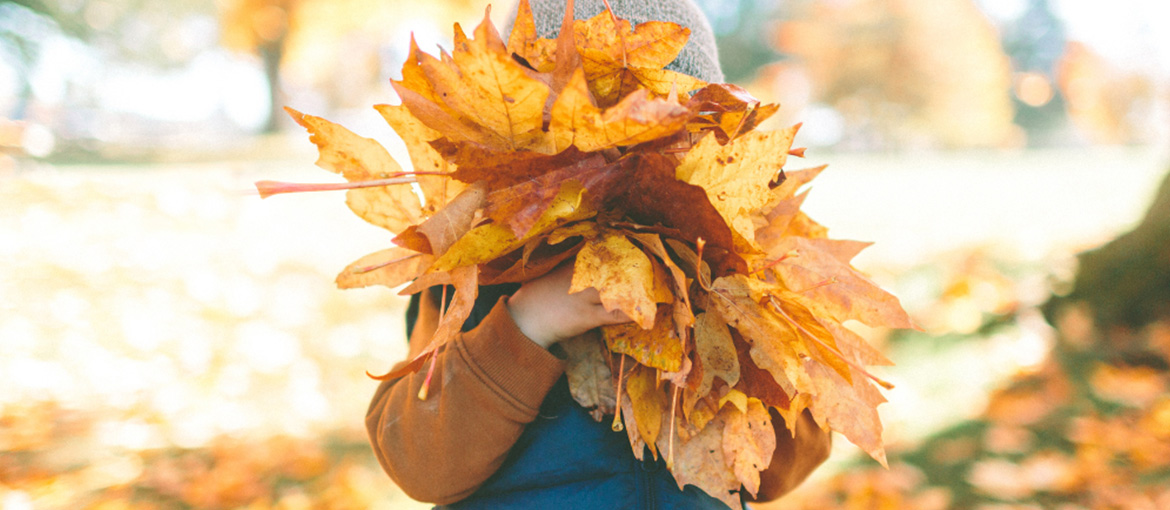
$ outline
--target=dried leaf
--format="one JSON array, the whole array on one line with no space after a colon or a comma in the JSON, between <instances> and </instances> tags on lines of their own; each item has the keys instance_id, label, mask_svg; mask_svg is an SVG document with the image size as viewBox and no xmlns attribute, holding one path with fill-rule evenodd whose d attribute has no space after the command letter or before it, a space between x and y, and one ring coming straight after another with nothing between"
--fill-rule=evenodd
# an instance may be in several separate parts
<instances>
[{"instance_id":1,"label":"dried leaf","mask_svg":"<svg viewBox=\"0 0 1170 510\"><path fill-rule=\"evenodd\" d=\"M471 229L477 211L483 206L486 195L484 185L478 183L466 188L443 208L418 226L418 232L427 238L431 254L442 255L459 239Z\"/></svg>"},{"instance_id":2,"label":"dried leaf","mask_svg":"<svg viewBox=\"0 0 1170 510\"><path fill-rule=\"evenodd\" d=\"M676 169L677 179L702 187L713 206L733 229L745 239L750 241L754 239L755 228L750 214L767 204L771 198L769 185L785 163L788 150L797 131L795 127L787 130L764 133L750 133L734 140L723 146L719 145L714 136L706 136L692 149Z\"/></svg>"},{"instance_id":3,"label":"dried leaf","mask_svg":"<svg viewBox=\"0 0 1170 510\"><path fill-rule=\"evenodd\" d=\"M455 47L450 60L421 59L421 67L445 107L451 111L456 119L466 119L479 128L482 136L469 140L495 150L507 151L524 150L551 153L548 137L542 129L545 103L549 93L548 86L522 65L511 58L486 12L485 17L475 31L475 39L468 39L456 23ZM426 115L411 108L412 112L426 123Z\"/></svg>"},{"instance_id":4,"label":"dried leaf","mask_svg":"<svg viewBox=\"0 0 1170 510\"><path fill-rule=\"evenodd\" d=\"M724 454L723 441L725 422L725 414L721 412L708 422L697 434L685 441L676 436L674 443L674 460L671 471L680 489L688 485L693 485L726 504L729 508L737 510L744 507L739 492L741 483L729 467ZM659 448L666 446L666 441L659 438Z\"/></svg>"},{"instance_id":5,"label":"dried leaf","mask_svg":"<svg viewBox=\"0 0 1170 510\"><path fill-rule=\"evenodd\" d=\"M751 346L751 357L759 367L771 373L786 394L802 393L813 389L812 383L802 367L801 355L809 356L796 332L791 325L766 305L767 296L773 289L763 282L741 275L732 275L716 279L712 285L710 304L727 322L738 330Z\"/></svg>"},{"instance_id":6,"label":"dried leaf","mask_svg":"<svg viewBox=\"0 0 1170 510\"><path fill-rule=\"evenodd\" d=\"M845 241L847 248L843 248L840 241L789 236L780 240L769 254L773 256L794 250L799 253L799 257L789 258L773 267L785 286L796 291L801 303L818 314L834 318L839 321L856 320L873 327L914 328L913 324L897 298L882 289L858 271L838 258L842 249L852 250L857 246Z\"/></svg>"},{"instance_id":7,"label":"dried leaf","mask_svg":"<svg viewBox=\"0 0 1170 510\"><path fill-rule=\"evenodd\" d=\"M456 167L444 159L429 143L439 138L443 135L428 127L413 116L405 106L380 104L374 107L403 141L408 151L415 172L434 172L449 174L455 171ZM415 176L425 199L424 210L427 215L432 215L461 193L467 185L444 175L419 174Z\"/></svg>"},{"instance_id":8,"label":"dried leaf","mask_svg":"<svg viewBox=\"0 0 1170 510\"><path fill-rule=\"evenodd\" d=\"M591 90L602 106L615 104L627 94L639 88L644 88L659 96L667 96L672 87L682 92L688 92L706 84L690 76L661 69L675 59L685 45L690 33L690 29L671 23L652 21L640 24L632 28L628 20L614 18L609 12L604 11L588 20L575 22L576 41L582 60L582 65Z\"/></svg>"},{"instance_id":9,"label":"dried leaf","mask_svg":"<svg viewBox=\"0 0 1170 510\"><path fill-rule=\"evenodd\" d=\"M612 147L629 146L669 136L683 129L691 113L677 103L661 99L653 99L645 89L640 89L626 96L615 105L603 111L594 106L583 71L578 70L553 104L549 129L553 137L555 150L560 151L572 146L586 152L597 151Z\"/></svg>"},{"instance_id":10,"label":"dried leaf","mask_svg":"<svg viewBox=\"0 0 1170 510\"><path fill-rule=\"evenodd\" d=\"M702 313L696 316L694 328L695 348L703 368L703 377L697 392L699 397L706 395L710 390L715 377L722 379L728 386L733 387L738 383L740 376L740 367L731 335L726 323L716 313Z\"/></svg>"},{"instance_id":11,"label":"dried leaf","mask_svg":"<svg viewBox=\"0 0 1170 510\"><path fill-rule=\"evenodd\" d=\"M657 307L653 297L655 275L650 258L618 231L604 231L599 237L587 241L577 257L569 293L574 293L592 287L599 291L602 304L607 311L621 310L643 329L653 328Z\"/></svg>"},{"instance_id":12,"label":"dried leaf","mask_svg":"<svg viewBox=\"0 0 1170 510\"><path fill-rule=\"evenodd\" d=\"M657 458L658 452L655 446L662 424L663 415L668 408L665 395L657 385L657 380L653 369L640 365L627 377L626 390L632 406L633 415L641 438Z\"/></svg>"},{"instance_id":13,"label":"dried leaf","mask_svg":"<svg viewBox=\"0 0 1170 510\"><path fill-rule=\"evenodd\" d=\"M540 38L537 33L531 9L528 0L521 0L518 5L518 10L507 45L507 51L522 58L534 69L541 72L550 72L555 65L556 41Z\"/></svg>"},{"instance_id":14,"label":"dried leaf","mask_svg":"<svg viewBox=\"0 0 1170 510\"><path fill-rule=\"evenodd\" d=\"M746 411L727 409L720 413L725 415L726 422L722 438L722 447L725 460L743 486L754 496L758 493L760 482L760 472L769 466L776 447L775 431L772 426L770 413L759 399L747 399Z\"/></svg>"},{"instance_id":15,"label":"dried leaf","mask_svg":"<svg viewBox=\"0 0 1170 510\"><path fill-rule=\"evenodd\" d=\"M290 108L286 108L290 116L311 133L310 141L318 146L319 152L318 166L340 174L349 182L383 179L402 173L402 170L385 149L375 140L358 136L341 126L316 116L303 114ZM422 219L422 208L418 198L407 184L379 187L352 189L347 192L347 204L354 213L373 224L398 233Z\"/></svg>"},{"instance_id":16,"label":"dried leaf","mask_svg":"<svg viewBox=\"0 0 1170 510\"><path fill-rule=\"evenodd\" d=\"M608 365L608 354L604 345L594 331L557 343L566 353L566 373L570 391L576 402L589 411L595 420L600 422L604 415L612 415L617 407L611 371Z\"/></svg>"},{"instance_id":17,"label":"dried leaf","mask_svg":"<svg viewBox=\"0 0 1170 510\"><path fill-rule=\"evenodd\" d=\"M400 286L419 276L433 261L433 257L407 249L397 247L376 252L361 258L348 266L337 276L335 282L340 289L358 288L376 285L381 285L392 288Z\"/></svg>"},{"instance_id":18,"label":"dried leaf","mask_svg":"<svg viewBox=\"0 0 1170 510\"><path fill-rule=\"evenodd\" d=\"M804 369L812 376L815 386L807 395L811 398L810 410L818 423L840 433L884 466L888 467L882 439L882 425L876 407L886 401L879 391L862 374L855 374L852 385L834 370L815 360L807 359L804 363Z\"/></svg>"},{"instance_id":19,"label":"dried leaf","mask_svg":"<svg viewBox=\"0 0 1170 510\"><path fill-rule=\"evenodd\" d=\"M603 326L601 330L605 343L610 351L628 355L640 364L667 372L679 372L683 364L683 340L677 335L672 318L672 307L668 305L660 305L652 329L644 329L636 323Z\"/></svg>"}]
</instances>

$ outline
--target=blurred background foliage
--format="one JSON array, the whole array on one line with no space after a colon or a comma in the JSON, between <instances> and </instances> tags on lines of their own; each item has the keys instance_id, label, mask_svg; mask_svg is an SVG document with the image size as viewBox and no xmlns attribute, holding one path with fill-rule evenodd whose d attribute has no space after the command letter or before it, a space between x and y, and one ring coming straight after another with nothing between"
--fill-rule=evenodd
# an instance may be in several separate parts
<instances>
[{"instance_id":1,"label":"blurred background foliage","mask_svg":"<svg viewBox=\"0 0 1170 510\"><path fill-rule=\"evenodd\" d=\"M255 179L321 181L313 147L280 109L285 105L332 119L382 142L405 164L405 150L370 105L397 101L387 81L398 76L412 33L424 49L450 45L451 22L473 27L483 15L483 1L313 0L0 0L0 510L172 508L428 508L398 493L371 456L360 420L375 385L363 372L380 372L405 355L401 298L383 288L338 292L330 280L346 263L389 244L390 234L359 222L329 193L261 201L246 191ZM727 79L782 107L771 127L804 122L796 144L810 147L808 164L830 163L804 207L836 237L876 241L856 263L901 298L923 332L861 331L899 364L881 374L898 385L882 410L892 467L885 471L839 440L832 460L791 498L761 508L936 509L1170 509L1170 281L1170 184L1157 188L1170 160L1170 8L1156 0L698 0L716 30ZM490 15L499 25L512 5L497 5Z\"/></svg>"}]
</instances>

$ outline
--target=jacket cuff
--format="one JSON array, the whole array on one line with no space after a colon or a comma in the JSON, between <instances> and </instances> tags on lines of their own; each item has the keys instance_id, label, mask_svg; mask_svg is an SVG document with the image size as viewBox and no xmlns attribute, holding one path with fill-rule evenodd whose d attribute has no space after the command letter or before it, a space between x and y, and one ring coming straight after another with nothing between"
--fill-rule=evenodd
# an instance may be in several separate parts
<instances>
[{"instance_id":1,"label":"jacket cuff","mask_svg":"<svg viewBox=\"0 0 1170 510\"><path fill-rule=\"evenodd\" d=\"M535 417L547 393L565 371L565 363L524 335L508 313L505 302L506 297L502 297L476 328L460 336L458 340L459 346L477 375L500 392L506 400L531 417Z\"/></svg>"}]
</instances>

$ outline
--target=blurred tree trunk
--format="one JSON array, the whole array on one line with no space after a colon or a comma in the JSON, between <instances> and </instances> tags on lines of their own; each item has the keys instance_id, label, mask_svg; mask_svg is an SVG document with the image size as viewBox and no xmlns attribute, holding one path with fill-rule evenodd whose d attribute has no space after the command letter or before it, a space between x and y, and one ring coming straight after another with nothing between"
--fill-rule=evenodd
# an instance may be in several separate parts
<instances>
[{"instance_id":1,"label":"blurred tree trunk","mask_svg":"<svg viewBox=\"0 0 1170 510\"><path fill-rule=\"evenodd\" d=\"M279 121L283 114L283 91L280 76L280 66L284 51L284 36L278 40L264 43L258 47L258 53L262 60L269 90L269 116L262 133L276 133L279 129Z\"/></svg>"},{"instance_id":2,"label":"blurred tree trunk","mask_svg":"<svg viewBox=\"0 0 1170 510\"><path fill-rule=\"evenodd\" d=\"M1101 247L1081 254L1074 288L1069 295L1052 299L1045 308L1050 321L1062 303L1079 301L1088 304L1093 313L1095 323L1104 331L1114 328L1137 329L1157 320L1170 318L1170 172L1162 181L1152 204L1138 226Z\"/></svg>"},{"instance_id":3,"label":"blurred tree trunk","mask_svg":"<svg viewBox=\"0 0 1170 510\"><path fill-rule=\"evenodd\" d=\"M229 47L254 52L261 58L269 89L269 117L263 129L263 133L271 133L278 130L283 113L282 108L283 103L280 70L289 36L293 28L291 24L300 0L233 0L225 2L221 12L224 44Z\"/></svg>"}]
</instances>

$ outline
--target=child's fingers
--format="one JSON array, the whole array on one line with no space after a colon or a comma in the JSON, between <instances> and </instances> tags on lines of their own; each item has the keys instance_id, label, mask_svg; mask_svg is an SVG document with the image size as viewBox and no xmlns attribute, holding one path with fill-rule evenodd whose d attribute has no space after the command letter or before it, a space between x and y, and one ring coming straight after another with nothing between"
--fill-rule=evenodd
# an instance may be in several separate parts
<instances>
[{"instance_id":1,"label":"child's fingers","mask_svg":"<svg viewBox=\"0 0 1170 510\"><path fill-rule=\"evenodd\" d=\"M596 308L599 322L603 325L610 325L626 323L631 321L627 314L619 309L616 309L612 311L605 311L602 306L598 305Z\"/></svg>"}]
</instances>

